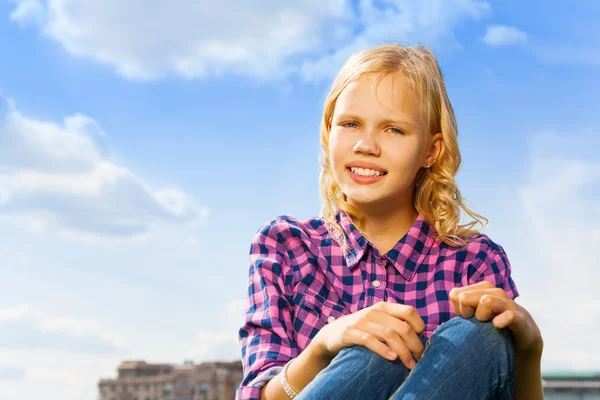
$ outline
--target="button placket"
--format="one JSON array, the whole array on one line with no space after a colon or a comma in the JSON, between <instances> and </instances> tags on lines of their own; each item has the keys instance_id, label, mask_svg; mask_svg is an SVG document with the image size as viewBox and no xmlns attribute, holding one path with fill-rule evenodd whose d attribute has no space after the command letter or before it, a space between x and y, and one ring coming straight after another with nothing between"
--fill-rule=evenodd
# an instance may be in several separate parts
<instances>
[{"instance_id":1,"label":"button placket","mask_svg":"<svg viewBox=\"0 0 600 400\"><path fill-rule=\"evenodd\" d=\"M369 280L365 282L365 285L368 290L366 306L370 306L378 301L384 300L386 294L385 287L387 280L387 272L386 265L389 263L386 259L378 254L374 254L370 268Z\"/></svg>"},{"instance_id":2,"label":"button placket","mask_svg":"<svg viewBox=\"0 0 600 400\"><path fill-rule=\"evenodd\" d=\"M387 275L386 270L386 266L388 265L388 261L385 258L381 257L381 258L377 260L377 264L381 267L381 270L377 271L377 278L379 279L376 279L371 282L371 286L376 289L380 288L383 284L382 283L382 277L383 279Z\"/></svg>"}]
</instances>

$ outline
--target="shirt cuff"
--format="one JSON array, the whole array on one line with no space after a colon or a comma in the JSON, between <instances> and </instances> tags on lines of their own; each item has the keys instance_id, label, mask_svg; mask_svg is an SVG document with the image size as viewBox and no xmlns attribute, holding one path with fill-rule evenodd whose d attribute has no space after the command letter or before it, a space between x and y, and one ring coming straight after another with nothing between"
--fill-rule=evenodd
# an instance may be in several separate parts
<instances>
[{"instance_id":1,"label":"shirt cuff","mask_svg":"<svg viewBox=\"0 0 600 400\"><path fill-rule=\"evenodd\" d=\"M236 395L235 400L260 400L261 392L261 388L259 387L247 386L239 388L236 391Z\"/></svg>"},{"instance_id":2,"label":"shirt cuff","mask_svg":"<svg viewBox=\"0 0 600 400\"><path fill-rule=\"evenodd\" d=\"M284 369L280 366L274 366L264 371L250 382L246 386L238 388L236 394L236 400L260 400L260 393L263 387L272 379ZM254 389L258 392L254 393L252 389Z\"/></svg>"},{"instance_id":3,"label":"shirt cuff","mask_svg":"<svg viewBox=\"0 0 600 400\"><path fill-rule=\"evenodd\" d=\"M277 375L283 370L283 366L274 366L264 371L258 376L251 381L247 386L253 386L262 388L273 378Z\"/></svg>"}]
</instances>

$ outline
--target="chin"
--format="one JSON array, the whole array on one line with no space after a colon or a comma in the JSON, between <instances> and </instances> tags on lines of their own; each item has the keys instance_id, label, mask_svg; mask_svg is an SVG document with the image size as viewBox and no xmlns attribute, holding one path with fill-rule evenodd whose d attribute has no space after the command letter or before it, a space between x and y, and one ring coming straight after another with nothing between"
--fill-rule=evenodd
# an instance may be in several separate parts
<instances>
[{"instance_id":1,"label":"chin","mask_svg":"<svg viewBox=\"0 0 600 400\"><path fill-rule=\"evenodd\" d=\"M380 202L384 198L381 196L377 196L372 193L368 194L358 194L351 193L347 195L348 201L359 206L370 206L375 205Z\"/></svg>"}]
</instances>

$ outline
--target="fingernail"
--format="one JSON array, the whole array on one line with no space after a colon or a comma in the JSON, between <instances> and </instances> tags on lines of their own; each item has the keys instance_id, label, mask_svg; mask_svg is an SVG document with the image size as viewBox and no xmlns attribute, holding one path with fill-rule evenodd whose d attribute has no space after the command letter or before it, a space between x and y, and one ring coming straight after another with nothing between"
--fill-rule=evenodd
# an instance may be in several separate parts
<instances>
[{"instance_id":1,"label":"fingernail","mask_svg":"<svg viewBox=\"0 0 600 400\"><path fill-rule=\"evenodd\" d=\"M409 368L412 369L416 366L416 363L414 359L412 359L409 363Z\"/></svg>"},{"instance_id":2,"label":"fingernail","mask_svg":"<svg viewBox=\"0 0 600 400\"><path fill-rule=\"evenodd\" d=\"M388 351L388 354L390 358L395 359L397 358L397 354L396 353L392 351Z\"/></svg>"}]
</instances>

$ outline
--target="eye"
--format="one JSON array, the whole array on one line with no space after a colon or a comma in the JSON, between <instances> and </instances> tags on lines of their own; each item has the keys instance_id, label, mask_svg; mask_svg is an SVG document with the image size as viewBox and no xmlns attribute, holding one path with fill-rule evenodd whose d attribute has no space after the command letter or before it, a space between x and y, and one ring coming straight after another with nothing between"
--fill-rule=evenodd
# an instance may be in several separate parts
<instances>
[{"instance_id":1,"label":"eye","mask_svg":"<svg viewBox=\"0 0 600 400\"><path fill-rule=\"evenodd\" d=\"M349 122L344 122L340 124L342 127L349 128L358 128L358 123L357 123L354 121L347 121Z\"/></svg>"},{"instance_id":2,"label":"eye","mask_svg":"<svg viewBox=\"0 0 600 400\"><path fill-rule=\"evenodd\" d=\"M404 131L398 128L392 127L388 129L390 130L389 131L396 135L404 135L405 133Z\"/></svg>"}]
</instances>

